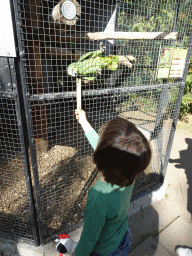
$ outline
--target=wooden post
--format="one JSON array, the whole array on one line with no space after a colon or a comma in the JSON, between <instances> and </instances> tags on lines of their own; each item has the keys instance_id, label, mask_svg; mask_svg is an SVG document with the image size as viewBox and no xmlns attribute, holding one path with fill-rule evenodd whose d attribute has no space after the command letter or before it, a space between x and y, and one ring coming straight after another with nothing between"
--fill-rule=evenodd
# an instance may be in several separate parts
<instances>
[{"instance_id":1,"label":"wooden post","mask_svg":"<svg viewBox=\"0 0 192 256\"><path fill-rule=\"evenodd\" d=\"M27 34L29 37L28 39L29 69L31 79L31 83L30 94L40 94L44 92L42 72L42 63L41 61L42 55L41 48L42 50L40 38L35 40L31 37L30 37L32 33L31 28L32 27L34 31L38 31L41 26L42 19L41 18L41 0L25 0L26 21L27 27ZM43 151L47 151L48 145L48 130L47 126L48 126L47 120L46 105L44 100L38 102L34 102L34 106L32 106L32 113L34 132L35 141L38 148Z\"/></svg>"},{"instance_id":2,"label":"wooden post","mask_svg":"<svg viewBox=\"0 0 192 256\"><path fill-rule=\"evenodd\" d=\"M76 93L77 105L77 109L81 109L81 78L76 78Z\"/></svg>"},{"instance_id":3,"label":"wooden post","mask_svg":"<svg viewBox=\"0 0 192 256\"><path fill-rule=\"evenodd\" d=\"M42 101L37 101L33 102L32 112L33 122L34 133L36 144L38 149L43 151L47 151L48 145L48 130L47 126L48 126L47 120L46 105L44 100L40 100ZM41 53L41 49L40 42L38 41L33 43L32 42L32 47L29 47L30 57L30 62L31 82L32 80L31 89L31 93L34 94L40 94L44 92L43 83L42 72Z\"/></svg>"}]
</instances>

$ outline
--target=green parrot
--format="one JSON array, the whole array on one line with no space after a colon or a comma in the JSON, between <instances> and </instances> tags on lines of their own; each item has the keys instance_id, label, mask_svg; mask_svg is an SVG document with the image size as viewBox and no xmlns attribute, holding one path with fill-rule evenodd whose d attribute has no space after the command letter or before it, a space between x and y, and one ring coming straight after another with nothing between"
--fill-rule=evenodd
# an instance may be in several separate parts
<instances>
[{"instance_id":1,"label":"green parrot","mask_svg":"<svg viewBox=\"0 0 192 256\"><path fill-rule=\"evenodd\" d=\"M135 58L131 56L126 56L128 57L115 55L107 56L102 56L104 50L102 49L99 50L90 52L85 54L81 56L77 62L70 64L67 70L68 74L74 77L79 76L81 76L84 81L92 81L96 78L98 74L101 74L102 69L107 69L113 71L117 70L118 66L124 63L121 63L122 59L122 57L126 58L130 57L134 58L130 60L135 60ZM126 59L127 62L129 62L129 67L132 67L132 64Z\"/></svg>"}]
</instances>

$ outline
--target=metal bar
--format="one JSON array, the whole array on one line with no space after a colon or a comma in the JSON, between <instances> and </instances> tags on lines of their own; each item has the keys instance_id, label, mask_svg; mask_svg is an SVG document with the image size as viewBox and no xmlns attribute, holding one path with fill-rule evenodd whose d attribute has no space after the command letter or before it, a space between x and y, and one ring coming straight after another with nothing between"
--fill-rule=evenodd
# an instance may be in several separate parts
<instances>
[{"instance_id":1,"label":"metal bar","mask_svg":"<svg viewBox=\"0 0 192 256\"><path fill-rule=\"evenodd\" d=\"M17 90L17 86L14 86L14 91L16 96L15 99L16 103L17 101L16 108L16 115L20 140L22 154L23 156L23 163L25 176L27 191L29 203L29 205L31 213L31 219L33 224L32 227L35 243L35 244L39 244L37 239L38 235L35 206L35 201L33 195L33 191L31 175L30 169L29 158L27 147L27 140L25 132L24 134L24 130L25 124L24 115L21 115L21 106L22 108L21 100L22 94L21 96L21 91ZM20 84L18 77L18 74L16 78L15 65L15 63L13 58L9 58L9 62L11 67L11 73L12 83L17 84L15 83Z\"/></svg>"},{"instance_id":2,"label":"metal bar","mask_svg":"<svg viewBox=\"0 0 192 256\"><path fill-rule=\"evenodd\" d=\"M176 32L178 19L180 7L180 4L181 0L177 0L177 5L174 18L173 27L173 31ZM172 42L172 47L174 47L175 43L176 43L174 39Z\"/></svg>"},{"instance_id":3,"label":"metal bar","mask_svg":"<svg viewBox=\"0 0 192 256\"><path fill-rule=\"evenodd\" d=\"M164 161L164 167L162 171L162 174L165 175L168 163L171 150L173 142L175 131L177 123L180 110L181 103L184 90L185 86L185 83L189 67L191 54L192 54L192 27L191 25L191 29L188 42L188 50L185 67L183 75L182 84L182 85L180 88L177 100L177 104L176 105L177 107L174 118L173 119L169 140L166 152L166 157Z\"/></svg>"},{"instance_id":4,"label":"metal bar","mask_svg":"<svg viewBox=\"0 0 192 256\"><path fill-rule=\"evenodd\" d=\"M0 91L3 92L12 92L12 86L10 73L10 69L8 61L8 58L6 57L0 57L0 71L1 69L0 78Z\"/></svg>"},{"instance_id":5,"label":"metal bar","mask_svg":"<svg viewBox=\"0 0 192 256\"><path fill-rule=\"evenodd\" d=\"M163 167L162 158L162 150L163 128L163 122L161 125L163 113L163 108L164 94L165 90L167 91L168 91L167 87L166 90L165 88L161 90L161 93L159 102L158 106L157 115L155 123L155 127L154 129L153 136L151 133L150 137L151 141L153 138L151 137L155 137L155 138L157 142L158 159L159 163L159 168L160 172L162 168ZM158 134L155 134L155 130L156 132ZM158 130L157 128L158 126Z\"/></svg>"},{"instance_id":6,"label":"metal bar","mask_svg":"<svg viewBox=\"0 0 192 256\"><path fill-rule=\"evenodd\" d=\"M181 0L178 0L177 3L177 5L174 19L173 28L172 30L175 32L176 31L178 19L180 7Z\"/></svg>"},{"instance_id":7,"label":"metal bar","mask_svg":"<svg viewBox=\"0 0 192 256\"><path fill-rule=\"evenodd\" d=\"M163 164L163 157L162 153L163 147L163 123L161 124L162 120L163 122L162 116L163 118L163 109L167 109L166 108L169 102L169 92L167 88L163 88L161 92L161 95L158 109L157 114L156 122L155 123L155 128L154 132L156 129L156 127L161 128L158 132L157 139L157 146L159 154L159 163L160 173L161 173L164 167ZM173 29L174 32L176 32L177 25L179 12L180 6L180 1L182 0L178 0L174 18ZM175 44L175 40L172 40L172 46L176 45ZM164 107L159 107L162 106ZM164 173L165 175L165 172Z\"/></svg>"},{"instance_id":8,"label":"metal bar","mask_svg":"<svg viewBox=\"0 0 192 256\"><path fill-rule=\"evenodd\" d=\"M13 7L14 13L13 17L15 18L15 32L17 40L16 42L18 50L17 54L18 58L16 59L17 61L17 67L18 69L17 76L19 80L19 84L21 84L21 88L20 97L24 96L23 97L23 101L25 112L25 119L27 128L29 145L31 154L31 158L33 174L34 178L35 196L36 200L36 209L35 207L36 212L34 212L36 218L35 222L36 228L35 226L36 232L36 238L35 236L36 245L40 245L41 242L42 244L42 239L41 234L42 226L43 220L42 222L41 203L39 193L39 181L37 163L35 146L35 142L33 136L32 119L31 115L28 101L27 97L28 93L25 74L25 66L24 53L22 41L22 35L21 33L19 12L20 10L19 5L17 2L17 0L13 0Z\"/></svg>"},{"instance_id":9,"label":"metal bar","mask_svg":"<svg viewBox=\"0 0 192 256\"><path fill-rule=\"evenodd\" d=\"M175 87L179 87L183 84L181 83L172 83L170 84L166 84L150 85L134 87L126 87L122 88L122 87L106 89L96 90L83 91L82 94L82 96L91 96L107 94L122 93L130 92L145 91L150 89L167 88ZM76 96L76 92L64 92L62 93L56 93L36 94L32 95L29 97L29 101L34 101L47 99L45 100L52 100L70 98L75 98Z\"/></svg>"}]
</instances>

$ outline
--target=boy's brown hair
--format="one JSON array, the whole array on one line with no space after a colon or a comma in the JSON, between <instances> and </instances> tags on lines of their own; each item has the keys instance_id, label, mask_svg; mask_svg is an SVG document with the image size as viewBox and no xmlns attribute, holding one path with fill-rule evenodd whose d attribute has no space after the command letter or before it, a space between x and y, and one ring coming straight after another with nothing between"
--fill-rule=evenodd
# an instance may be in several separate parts
<instances>
[{"instance_id":1,"label":"boy's brown hair","mask_svg":"<svg viewBox=\"0 0 192 256\"><path fill-rule=\"evenodd\" d=\"M145 170L149 164L151 159L151 151L149 143L143 134L138 130L134 124L123 118L118 117L104 124L101 128L99 132L99 139L98 144L95 151L93 155L93 161L97 166L98 170L102 172L106 182L113 185L115 184L121 187L125 187L130 185L138 174L139 174Z\"/></svg>"}]
</instances>

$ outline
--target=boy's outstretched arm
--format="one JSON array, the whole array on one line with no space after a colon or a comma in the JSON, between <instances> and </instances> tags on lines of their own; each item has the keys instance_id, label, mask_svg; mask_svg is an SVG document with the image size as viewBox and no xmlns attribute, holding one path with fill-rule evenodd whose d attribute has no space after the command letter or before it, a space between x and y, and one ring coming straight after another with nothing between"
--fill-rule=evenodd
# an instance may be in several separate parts
<instances>
[{"instance_id":1,"label":"boy's outstretched arm","mask_svg":"<svg viewBox=\"0 0 192 256\"><path fill-rule=\"evenodd\" d=\"M81 109L77 109L75 110L76 118L81 125L89 142L95 151L97 145L99 136L98 135L87 120L85 112Z\"/></svg>"}]
</instances>

